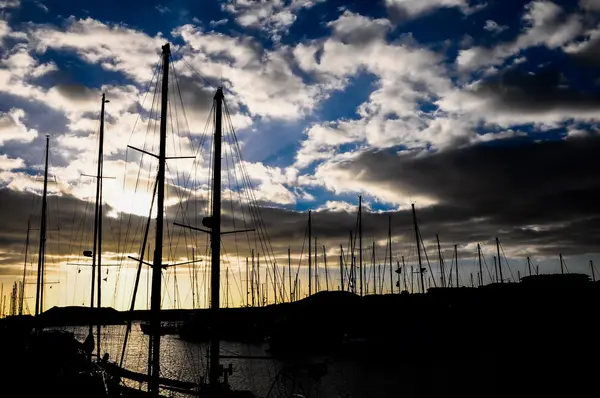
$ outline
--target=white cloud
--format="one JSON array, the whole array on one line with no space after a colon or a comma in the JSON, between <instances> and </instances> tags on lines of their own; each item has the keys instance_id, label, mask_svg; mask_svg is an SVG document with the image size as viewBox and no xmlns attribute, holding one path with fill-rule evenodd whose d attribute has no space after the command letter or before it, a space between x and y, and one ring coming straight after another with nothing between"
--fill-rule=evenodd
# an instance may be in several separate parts
<instances>
[{"instance_id":1,"label":"white cloud","mask_svg":"<svg viewBox=\"0 0 600 398\"><path fill-rule=\"evenodd\" d=\"M456 61L458 68L466 71L494 65L501 65L505 59L515 55L527 48L538 46L545 46L551 49L559 48L575 38L580 34L583 26L580 15L574 14L563 17L563 10L557 5L549 1L539 0L526 5L526 11L522 18L526 26L525 30L512 42L503 43L491 48L479 47L474 47L460 51Z\"/></svg>"},{"instance_id":2,"label":"white cloud","mask_svg":"<svg viewBox=\"0 0 600 398\"><path fill-rule=\"evenodd\" d=\"M478 11L486 6L486 4L481 4L473 6L469 6L469 0L385 0L385 5L392 10L400 14L401 17L412 18L431 12L439 8L459 8L463 13L468 14Z\"/></svg>"},{"instance_id":3,"label":"white cloud","mask_svg":"<svg viewBox=\"0 0 600 398\"><path fill-rule=\"evenodd\" d=\"M251 115L277 119L295 120L311 112L324 96L323 88L317 85L307 85L293 72L289 54L290 50L286 47L281 47L271 51L264 50L257 42L246 38L235 38L214 32L205 33L191 25L184 25L176 31L190 47L190 52L185 56L192 64L202 65L201 72L212 81L223 80L230 83L225 85L226 89L232 91L236 100L247 107ZM187 70L182 64L181 70Z\"/></svg>"},{"instance_id":4,"label":"white cloud","mask_svg":"<svg viewBox=\"0 0 600 398\"><path fill-rule=\"evenodd\" d=\"M487 20L484 26L484 30L498 34L507 29L508 29L508 26L504 25L500 25L496 22L492 20Z\"/></svg>"},{"instance_id":5,"label":"white cloud","mask_svg":"<svg viewBox=\"0 0 600 398\"><path fill-rule=\"evenodd\" d=\"M25 44L17 44L0 62L0 66L7 68L14 79L14 77L22 79L29 77L39 77L49 72L57 70L56 65L52 62L42 64L30 55L29 50Z\"/></svg>"},{"instance_id":6,"label":"white cloud","mask_svg":"<svg viewBox=\"0 0 600 398\"><path fill-rule=\"evenodd\" d=\"M0 155L0 170L5 171L10 171L16 169L23 168L25 165L23 159L17 158L10 158L9 156L5 155Z\"/></svg>"},{"instance_id":7,"label":"white cloud","mask_svg":"<svg viewBox=\"0 0 600 398\"><path fill-rule=\"evenodd\" d=\"M48 48L74 51L83 59L88 62L101 65L106 70L122 72L138 82L144 82L150 79L155 65L159 59L160 48L165 42L160 33L153 38L139 31L119 25L111 25L100 22L91 18L81 19L69 17L63 30L51 25L33 25L29 32L33 43L39 52L45 52Z\"/></svg>"},{"instance_id":8,"label":"white cloud","mask_svg":"<svg viewBox=\"0 0 600 398\"><path fill-rule=\"evenodd\" d=\"M215 27L217 26L226 24L228 21L228 19L226 18L218 20L211 20L209 24L210 26Z\"/></svg>"},{"instance_id":9,"label":"white cloud","mask_svg":"<svg viewBox=\"0 0 600 398\"><path fill-rule=\"evenodd\" d=\"M237 173L241 177L241 168L244 167L251 179L255 185L251 188L256 200L285 205L296 203L296 197L295 193L285 186L294 182L289 178L294 178L294 172L290 173L285 170L278 167L265 166L264 164L259 162L255 163L247 162L243 162L245 163L236 165L238 169Z\"/></svg>"},{"instance_id":10,"label":"white cloud","mask_svg":"<svg viewBox=\"0 0 600 398\"><path fill-rule=\"evenodd\" d=\"M355 213L359 207L355 204L350 203L343 201L326 201L326 203L315 210L316 212L323 211L344 212L351 213Z\"/></svg>"},{"instance_id":11,"label":"white cloud","mask_svg":"<svg viewBox=\"0 0 600 398\"><path fill-rule=\"evenodd\" d=\"M3 145L8 142L13 141L28 143L30 142L38 136L38 132L33 129L28 129L23 122L26 113L21 109L13 108L6 113L0 112L0 145Z\"/></svg>"},{"instance_id":12,"label":"white cloud","mask_svg":"<svg viewBox=\"0 0 600 398\"><path fill-rule=\"evenodd\" d=\"M582 138L587 137L591 135L589 131L578 129L570 129L567 133L566 139L571 139Z\"/></svg>"},{"instance_id":13,"label":"white cloud","mask_svg":"<svg viewBox=\"0 0 600 398\"><path fill-rule=\"evenodd\" d=\"M268 33L274 41L278 42L283 34L287 32L296 19L296 15L302 8L310 8L317 4L326 0L260 0L256 1L248 0L230 0L225 4L223 4L222 8L235 16L235 21L241 26L246 27L259 28Z\"/></svg>"},{"instance_id":14,"label":"white cloud","mask_svg":"<svg viewBox=\"0 0 600 398\"><path fill-rule=\"evenodd\" d=\"M48 12L49 10L47 6L42 3L42 1L36 1L35 4L41 9L45 12Z\"/></svg>"},{"instance_id":15,"label":"white cloud","mask_svg":"<svg viewBox=\"0 0 600 398\"><path fill-rule=\"evenodd\" d=\"M0 0L0 9L13 8L19 7L20 5L20 0Z\"/></svg>"},{"instance_id":16,"label":"white cloud","mask_svg":"<svg viewBox=\"0 0 600 398\"><path fill-rule=\"evenodd\" d=\"M299 168L304 168L316 161L326 159L335 154L335 151L340 145L360 141L364 138L364 122L360 121L338 121L313 125L306 131L306 139L302 141L301 146L296 154L295 166Z\"/></svg>"},{"instance_id":17,"label":"white cloud","mask_svg":"<svg viewBox=\"0 0 600 398\"><path fill-rule=\"evenodd\" d=\"M155 8L160 14L164 14L170 12L171 10L166 6L158 4L158 5L155 6Z\"/></svg>"}]
</instances>

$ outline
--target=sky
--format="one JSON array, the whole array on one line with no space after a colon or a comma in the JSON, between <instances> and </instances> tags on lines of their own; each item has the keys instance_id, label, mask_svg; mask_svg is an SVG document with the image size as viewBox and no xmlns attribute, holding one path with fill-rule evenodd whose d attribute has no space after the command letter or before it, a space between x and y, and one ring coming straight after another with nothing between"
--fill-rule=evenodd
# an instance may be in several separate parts
<instances>
[{"instance_id":1,"label":"sky","mask_svg":"<svg viewBox=\"0 0 600 398\"><path fill-rule=\"evenodd\" d=\"M558 253L564 254L570 272L590 272L589 261L600 262L597 161L600 111L600 1L389 0L351 1L313 0L135 1L131 0L88 2L0 0L0 242L0 276L5 292L22 274L27 219L33 222L31 245L37 246L36 230L46 134L50 135L51 193L51 241L48 253L54 264L49 270L58 282L48 305L85 304L85 268L69 267L66 261L76 259L89 234L81 229L89 223L96 182L81 175L95 173L100 95L107 93L104 174L115 178L104 183L105 221L115 229L105 232L108 262L126 247L131 254L140 230L117 239L124 225L140 225L150 206L153 166L129 148L151 142L152 108L150 99L161 46L170 41L180 97L186 123L172 128L173 156L191 155L205 131L215 86L223 86L253 194L259 204L277 258L284 259L289 245L299 259L309 209L313 210L314 233L335 259L355 224L358 195L363 195L365 240L376 243L378 262L385 261L388 216L392 217L394 256L415 260L410 204L415 204L423 239L435 266L435 234L439 234L445 259L450 263L455 243L465 259L460 272L464 285L477 269L473 260L477 242L482 245L487 263L492 264L495 236L500 238L513 281L524 272L527 255L542 272L559 272ZM171 219L178 218L178 198L190 204L203 188L187 160L172 160L169 184ZM126 308L130 289L113 271L106 282L115 307ZM191 303L189 282L180 277L184 297L180 302ZM239 288L245 276L239 268L234 278ZM206 172L207 156L193 162ZM203 215L187 207L185 211L189 219ZM139 178L146 191L131 188Z\"/></svg>"}]
</instances>

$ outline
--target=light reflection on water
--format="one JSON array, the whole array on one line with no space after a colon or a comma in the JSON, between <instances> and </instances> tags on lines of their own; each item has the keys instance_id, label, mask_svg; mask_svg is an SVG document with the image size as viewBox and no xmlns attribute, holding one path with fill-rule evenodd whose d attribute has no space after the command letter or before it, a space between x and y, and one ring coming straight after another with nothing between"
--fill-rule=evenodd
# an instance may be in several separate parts
<instances>
[{"instance_id":1,"label":"light reflection on water","mask_svg":"<svg viewBox=\"0 0 600 398\"><path fill-rule=\"evenodd\" d=\"M379 397L397 397L401 395L406 398L425 396L447 397L461 395L469 391L489 390L494 384L495 367L486 360L476 359L459 360L447 358L442 360L430 361L425 358L417 363L403 358L394 358L385 364L378 361L367 362L348 359L329 362L326 374L319 383L301 378L295 388L289 381L275 382L279 370L292 363L274 359L241 359L233 358L220 361L226 368L231 362L234 374L228 379L232 388L250 390L260 397L266 397L272 385L275 385L269 397L290 397L292 392L302 392L305 397L342 397L346 398ZM161 337L161 376L180 380L197 382L206 375L207 344L190 343L181 340L175 334ZM148 336L143 334L138 323L134 323L127 347L124 365L127 369L147 373ZM114 362L120 359L125 329L124 325L103 326L102 354L107 351ZM221 342L221 355L269 356L266 343L257 345L232 342ZM88 327L70 327L61 329L74 332L77 339L83 343L88 333Z\"/></svg>"},{"instance_id":2,"label":"light reflection on water","mask_svg":"<svg viewBox=\"0 0 600 398\"><path fill-rule=\"evenodd\" d=\"M193 343L182 341L175 335L161 336L161 376L174 379L199 383L202 377L206 377L208 344L202 343ZM278 372L286 365L282 362L274 359L249 359L228 358L220 361L226 368L231 362L233 369L233 375L229 376L229 383L233 389L245 389L253 391L257 396L266 396L275 380ZM124 367L130 370L145 373L147 372L148 343L148 336L141 331L140 325L136 322L132 326L132 330L129 337L125 356ZM122 325L110 325L102 327L102 354L108 353L112 361L119 361L122 349L126 327ZM266 343L256 344L251 344L232 342L221 342L221 354L236 356L269 356ZM89 333L89 326L59 328L73 332L78 340L83 342ZM289 388L288 383L276 383L271 396L276 397L290 396L284 390ZM316 391L317 386L309 386L312 390ZM96 336L96 327L94 327L94 336Z\"/></svg>"}]
</instances>

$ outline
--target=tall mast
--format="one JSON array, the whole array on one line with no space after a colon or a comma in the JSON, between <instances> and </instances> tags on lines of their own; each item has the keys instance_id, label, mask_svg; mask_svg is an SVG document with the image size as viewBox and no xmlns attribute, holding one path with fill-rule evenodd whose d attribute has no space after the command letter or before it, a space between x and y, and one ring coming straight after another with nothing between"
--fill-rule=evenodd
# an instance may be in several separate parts
<instances>
[{"instance_id":1,"label":"tall mast","mask_svg":"<svg viewBox=\"0 0 600 398\"><path fill-rule=\"evenodd\" d=\"M527 261L529 276L533 275L532 274L532 271L530 258L528 255L527 260Z\"/></svg>"},{"instance_id":2,"label":"tall mast","mask_svg":"<svg viewBox=\"0 0 600 398\"><path fill-rule=\"evenodd\" d=\"M359 262L360 284L360 294L362 297L363 293L363 268L362 253L363 255L362 248L362 196L359 196Z\"/></svg>"},{"instance_id":3,"label":"tall mast","mask_svg":"<svg viewBox=\"0 0 600 398\"><path fill-rule=\"evenodd\" d=\"M160 358L160 321L161 293L162 283L161 279L163 244L164 214L165 178L167 113L168 107L168 86L170 46L167 42L162 48L162 58L163 64L162 69L161 108L160 131L160 144L158 160L157 189L157 200L156 231L154 253L152 269L151 296L151 321L152 351L151 372L149 384L149 390L153 395L158 396L159 392Z\"/></svg>"},{"instance_id":4,"label":"tall mast","mask_svg":"<svg viewBox=\"0 0 600 398\"><path fill-rule=\"evenodd\" d=\"M494 267L495 273L495 282L498 283L498 273L497 260L496 256L493 256Z\"/></svg>"},{"instance_id":5,"label":"tall mast","mask_svg":"<svg viewBox=\"0 0 600 398\"><path fill-rule=\"evenodd\" d=\"M220 278L220 269L221 201L221 154L222 150L221 146L222 132L222 107L223 95L222 88L219 87L214 97L216 104L216 109L215 124L213 165L212 214L211 243L211 253L212 257L211 262L212 267L211 276L211 302L212 322L217 324L212 327L213 332L211 337L210 350L210 369L209 380L210 384L214 386L218 384L220 376L220 342L217 333L219 329L218 321Z\"/></svg>"},{"instance_id":6,"label":"tall mast","mask_svg":"<svg viewBox=\"0 0 600 398\"><path fill-rule=\"evenodd\" d=\"M25 294L26 270L27 264L27 259L29 242L30 230L30 220L28 220L26 239L25 256L24 263L23 278L20 291L19 308L19 315L23 315L24 302Z\"/></svg>"},{"instance_id":7,"label":"tall mast","mask_svg":"<svg viewBox=\"0 0 600 398\"><path fill-rule=\"evenodd\" d=\"M340 245L340 254L339 258L340 272L340 281L341 291L343 291L345 290L344 285L344 276L343 257L343 247L344 246Z\"/></svg>"},{"instance_id":8,"label":"tall mast","mask_svg":"<svg viewBox=\"0 0 600 398\"><path fill-rule=\"evenodd\" d=\"M294 301L293 300L292 284L291 265L291 249L292 248L288 247L288 274L289 286L289 290L290 302Z\"/></svg>"},{"instance_id":9,"label":"tall mast","mask_svg":"<svg viewBox=\"0 0 600 398\"><path fill-rule=\"evenodd\" d=\"M312 258L311 260L312 255L312 251L311 247L312 241L312 233L311 214L311 210L309 210L308 215L308 268L309 292L309 296L312 295Z\"/></svg>"},{"instance_id":10,"label":"tall mast","mask_svg":"<svg viewBox=\"0 0 600 398\"><path fill-rule=\"evenodd\" d=\"M323 245L323 254L324 264L326 283L326 291L329 291L328 277L327 262L327 258L325 245Z\"/></svg>"},{"instance_id":11,"label":"tall mast","mask_svg":"<svg viewBox=\"0 0 600 398\"><path fill-rule=\"evenodd\" d=\"M274 304L277 304L277 299L276 276L277 270L276 265L277 264L273 263L273 281L274 299Z\"/></svg>"},{"instance_id":12,"label":"tall mast","mask_svg":"<svg viewBox=\"0 0 600 398\"><path fill-rule=\"evenodd\" d=\"M438 253L440 268L440 273L441 273L440 277L441 287L446 287L445 274L445 269L443 259L441 252L440 242L439 240L439 236L440 235L436 234Z\"/></svg>"},{"instance_id":13,"label":"tall mast","mask_svg":"<svg viewBox=\"0 0 600 398\"><path fill-rule=\"evenodd\" d=\"M315 235L314 242L314 264L315 284L315 292L319 292L320 288L318 273L318 253L317 242L317 238Z\"/></svg>"},{"instance_id":14,"label":"tall mast","mask_svg":"<svg viewBox=\"0 0 600 398\"><path fill-rule=\"evenodd\" d=\"M498 269L500 277L500 283L504 283L502 272L501 260L500 251L500 246L498 237L496 237L497 252L498 264Z\"/></svg>"},{"instance_id":15,"label":"tall mast","mask_svg":"<svg viewBox=\"0 0 600 398\"><path fill-rule=\"evenodd\" d=\"M562 253L559 253L560 263L561 274L564 274L564 269Z\"/></svg>"},{"instance_id":16,"label":"tall mast","mask_svg":"<svg viewBox=\"0 0 600 398\"><path fill-rule=\"evenodd\" d=\"M249 306L249 264L248 257L246 257L246 306Z\"/></svg>"},{"instance_id":17,"label":"tall mast","mask_svg":"<svg viewBox=\"0 0 600 398\"><path fill-rule=\"evenodd\" d=\"M590 260L590 267L592 276L592 280L593 282L597 281L595 279L595 274L593 262L594 261Z\"/></svg>"},{"instance_id":18,"label":"tall mast","mask_svg":"<svg viewBox=\"0 0 600 398\"><path fill-rule=\"evenodd\" d=\"M458 289L459 285L459 281L458 262L458 257L457 250L457 246L456 244L454 245L455 259L456 278L456 286Z\"/></svg>"},{"instance_id":19,"label":"tall mast","mask_svg":"<svg viewBox=\"0 0 600 398\"><path fill-rule=\"evenodd\" d=\"M418 258L419 272L420 276L421 288L422 293L425 293L424 281L423 272L422 262L420 248L420 244L418 226L416 217L416 213L414 204L412 204L413 224L414 222L415 235L417 247Z\"/></svg>"},{"instance_id":20,"label":"tall mast","mask_svg":"<svg viewBox=\"0 0 600 398\"><path fill-rule=\"evenodd\" d=\"M407 285L406 272L407 271L406 268L404 256L401 256L402 262L402 270L404 286L404 290L407 291L408 291Z\"/></svg>"},{"instance_id":21,"label":"tall mast","mask_svg":"<svg viewBox=\"0 0 600 398\"><path fill-rule=\"evenodd\" d=\"M251 252L252 269L251 274L251 289L252 307L256 306L255 305L255 277L255 270L254 253L254 249L252 249Z\"/></svg>"},{"instance_id":22,"label":"tall mast","mask_svg":"<svg viewBox=\"0 0 600 398\"><path fill-rule=\"evenodd\" d=\"M378 285L377 281L377 277L378 275L376 275L379 274L379 284L380 286L381 276L381 268L379 265L378 269L378 273L377 272L376 273L375 256L375 243L373 240L372 245L371 262L373 275L374 293L375 294L377 294L377 287ZM368 293L368 289L366 289L367 295ZM380 289L381 291L381 286Z\"/></svg>"},{"instance_id":23,"label":"tall mast","mask_svg":"<svg viewBox=\"0 0 600 398\"><path fill-rule=\"evenodd\" d=\"M478 258L479 268L479 282L480 286L483 286L483 280L482 265L481 250L479 242L477 245Z\"/></svg>"},{"instance_id":24,"label":"tall mast","mask_svg":"<svg viewBox=\"0 0 600 398\"><path fill-rule=\"evenodd\" d=\"M392 237L391 228L391 216L389 216L388 229L388 233L389 253L389 262L390 266L389 270L390 276L390 294L393 294L393 272L392 267L393 269L392 250L392 240L391 235Z\"/></svg>"},{"instance_id":25,"label":"tall mast","mask_svg":"<svg viewBox=\"0 0 600 398\"><path fill-rule=\"evenodd\" d=\"M100 129L99 136L98 159L96 181L96 191L95 214L93 251L92 260L92 294L90 306L93 308L94 294L93 281L97 265L97 307L101 309L101 283L102 279L101 268L102 215L102 190L103 168L103 152L104 130L104 121L105 103L108 102L105 98L105 94L103 92L101 102ZM97 328L97 350L99 359L101 355L101 325L98 321ZM90 333L91 335L91 326Z\"/></svg>"},{"instance_id":26,"label":"tall mast","mask_svg":"<svg viewBox=\"0 0 600 398\"><path fill-rule=\"evenodd\" d=\"M356 285L355 264L355 260L354 249L355 249L352 230L349 232L350 244L350 260L351 264L350 265L349 288L352 293L356 294Z\"/></svg>"},{"instance_id":27,"label":"tall mast","mask_svg":"<svg viewBox=\"0 0 600 398\"><path fill-rule=\"evenodd\" d=\"M37 281L36 294L36 301L35 316L39 315L43 310L43 304L44 264L46 233L46 221L47 199L48 166L49 142L49 135L46 135L45 163L44 182L43 187L42 206L40 226L40 236L38 256Z\"/></svg>"}]
</instances>

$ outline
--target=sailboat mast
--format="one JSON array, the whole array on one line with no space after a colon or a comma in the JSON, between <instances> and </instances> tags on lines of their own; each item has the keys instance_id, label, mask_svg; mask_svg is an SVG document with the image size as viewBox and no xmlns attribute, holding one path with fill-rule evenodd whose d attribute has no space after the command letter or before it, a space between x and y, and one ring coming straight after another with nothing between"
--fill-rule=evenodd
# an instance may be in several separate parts
<instances>
[{"instance_id":1,"label":"sailboat mast","mask_svg":"<svg viewBox=\"0 0 600 398\"><path fill-rule=\"evenodd\" d=\"M559 253L560 264L561 274L564 274L564 269L562 253Z\"/></svg>"},{"instance_id":2,"label":"sailboat mast","mask_svg":"<svg viewBox=\"0 0 600 398\"><path fill-rule=\"evenodd\" d=\"M290 302L294 301L293 300L292 283L291 262L291 249L292 248L288 247L288 274L289 290L289 294Z\"/></svg>"},{"instance_id":3,"label":"sailboat mast","mask_svg":"<svg viewBox=\"0 0 600 398\"><path fill-rule=\"evenodd\" d=\"M312 258L311 260L312 254L311 244L312 242L312 233L311 214L311 210L309 210L308 215L308 268L309 292L309 296L312 295Z\"/></svg>"},{"instance_id":4,"label":"sailboat mast","mask_svg":"<svg viewBox=\"0 0 600 398\"><path fill-rule=\"evenodd\" d=\"M20 291L19 308L19 315L23 315L25 292L27 260L29 242L30 230L30 220L28 220L26 239L25 256L24 263L23 278Z\"/></svg>"},{"instance_id":5,"label":"sailboat mast","mask_svg":"<svg viewBox=\"0 0 600 398\"><path fill-rule=\"evenodd\" d=\"M408 291L406 275L406 270L407 272L404 256L401 256L402 262L402 270L404 286L404 290L407 291ZM412 294L412 291L411 292Z\"/></svg>"},{"instance_id":6,"label":"sailboat mast","mask_svg":"<svg viewBox=\"0 0 600 398\"><path fill-rule=\"evenodd\" d=\"M252 265L251 278L251 289L252 307L256 306L255 305L255 277L256 279L255 272L255 271L254 250L253 248L251 251L251 261Z\"/></svg>"},{"instance_id":7,"label":"sailboat mast","mask_svg":"<svg viewBox=\"0 0 600 398\"><path fill-rule=\"evenodd\" d=\"M149 384L149 390L153 395L158 396L159 392L160 358L160 321L161 293L162 283L161 279L163 244L164 214L165 180L166 152L167 109L168 105L168 86L170 46L167 42L162 48L162 57L163 64L162 68L161 107L160 132L160 145L158 161L157 188L157 200L156 233L152 271L151 294L151 333L152 339L151 372Z\"/></svg>"},{"instance_id":8,"label":"sailboat mast","mask_svg":"<svg viewBox=\"0 0 600 398\"><path fill-rule=\"evenodd\" d=\"M483 286L483 278L482 267L481 248L479 242L477 245L478 258L479 268L479 282L480 286Z\"/></svg>"},{"instance_id":9,"label":"sailboat mast","mask_svg":"<svg viewBox=\"0 0 600 398\"><path fill-rule=\"evenodd\" d=\"M500 246L498 237L496 237L497 253L498 265L498 269L500 277L500 283L504 283L502 272L501 260L500 251Z\"/></svg>"},{"instance_id":10,"label":"sailboat mast","mask_svg":"<svg viewBox=\"0 0 600 398\"><path fill-rule=\"evenodd\" d=\"M44 182L43 187L42 206L40 226L40 236L38 256L37 281L35 316L39 315L43 310L43 306L44 260L45 253L46 231L46 221L47 199L48 166L49 142L49 135L46 135L45 163Z\"/></svg>"},{"instance_id":11,"label":"sailboat mast","mask_svg":"<svg viewBox=\"0 0 600 398\"><path fill-rule=\"evenodd\" d=\"M455 259L456 278L456 286L458 289L459 285L459 278L458 261L457 246L456 244L454 245Z\"/></svg>"},{"instance_id":12,"label":"sailboat mast","mask_svg":"<svg viewBox=\"0 0 600 398\"><path fill-rule=\"evenodd\" d=\"M391 235L392 237L391 230L391 216L389 216L388 234L389 252L389 261L390 267L389 271L390 275L390 294L393 294L393 272L392 267L393 269L392 252L392 242Z\"/></svg>"},{"instance_id":13,"label":"sailboat mast","mask_svg":"<svg viewBox=\"0 0 600 398\"><path fill-rule=\"evenodd\" d=\"M220 269L221 201L221 159L222 145L221 141L222 137L222 107L223 95L222 88L219 87L214 97L216 104L215 124L213 165L212 214L211 243L211 263L212 267L211 278L211 304L212 320L213 324L211 328L213 332L211 337L210 348L210 366L209 381L211 385L215 386L218 384L220 376L220 343L218 333L219 327L218 320L220 280Z\"/></svg>"},{"instance_id":14,"label":"sailboat mast","mask_svg":"<svg viewBox=\"0 0 600 398\"><path fill-rule=\"evenodd\" d=\"M363 296L363 268L362 253L363 255L362 248L362 196L359 196L359 262L360 284L360 296Z\"/></svg>"},{"instance_id":15,"label":"sailboat mast","mask_svg":"<svg viewBox=\"0 0 600 398\"><path fill-rule=\"evenodd\" d=\"M532 274L532 271L530 258L528 255L527 260L527 261L529 276L533 275Z\"/></svg>"},{"instance_id":16,"label":"sailboat mast","mask_svg":"<svg viewBox=\"0 0 600 398\"><path fill-rule=\"evenodd\" d=\"M96 191L95 214L93 251L92 262L92 287L91 308L93 308L94 295L93 282L97 267L97 307L101 309L101 282L102 278L101 269L101 261L102 221L102 201L103 155L104 127L104 116L106 99L103 92L101 102L100 129L99 136L98 159L96 181ZM101 354L101 325L98 321L97 328L97 348L98 358ZM90 327L90 335L91 333L91 325Z\"/></svg>"},{"instance_id":17,"label":"sailboat mast","mask_svg":"<svg viewBox=\"0 0 600 398\"><path fill-rule=\"evenodd\" d=\"M592 277L592 281L594 282L596 281L595 276L595 274L593 262L594 261L590 260L590 265Z\"/></svg>"},{"instance_id":18,"label":"sailboat mast","mask_svg":"<svg viewBox=\"0 0 600 398\"><path fill-rule=\"evenodd\" d=\"M326 285L326 291L329 291L328 275L327 264L327 259L326 248L324 244L323 247L323 256L325 273Z\"/></svg>"},{"instance_id":19,"label":"sailboat mast","mask_svg":"<svg viewBox=\"0 0 600 398\"><path fill-rule=\"evenodd\" d=\"M441 286L442 288L446 287L445 274L445 269L443 259L441 252L440 242L439 240L439 236L440 235L436 234L438 253L440 268L440 274L441 272L440 278Z\"/></svg>"},{"instance_id":20,"label":"sailboat mast","mask_svg":"<svg viewBox=\"0 0 600 398\"><path fill-rule=\"evenodd\" d=\"M340 254L339 258L340 272L340 281L341 291L345 291L344 282L344 275L343 256L343 247L344 246L340 245Z\"/></svg>"},{"instance_id":21,"label":"sailboat mast","mask_svg":"<svg viewBox=\"0 0 600 398\"><path fill-rule=\"evenodd\" d=\"M420 248L420 244L418 226L416 216L416 212L414 204L412 204L413 223L414 223L415 234L417 247L418 258L419 272L420 276L421 288L422 293L425 293L424 281L423 272L422 262Z\"/></svg>"}]
</instances>

